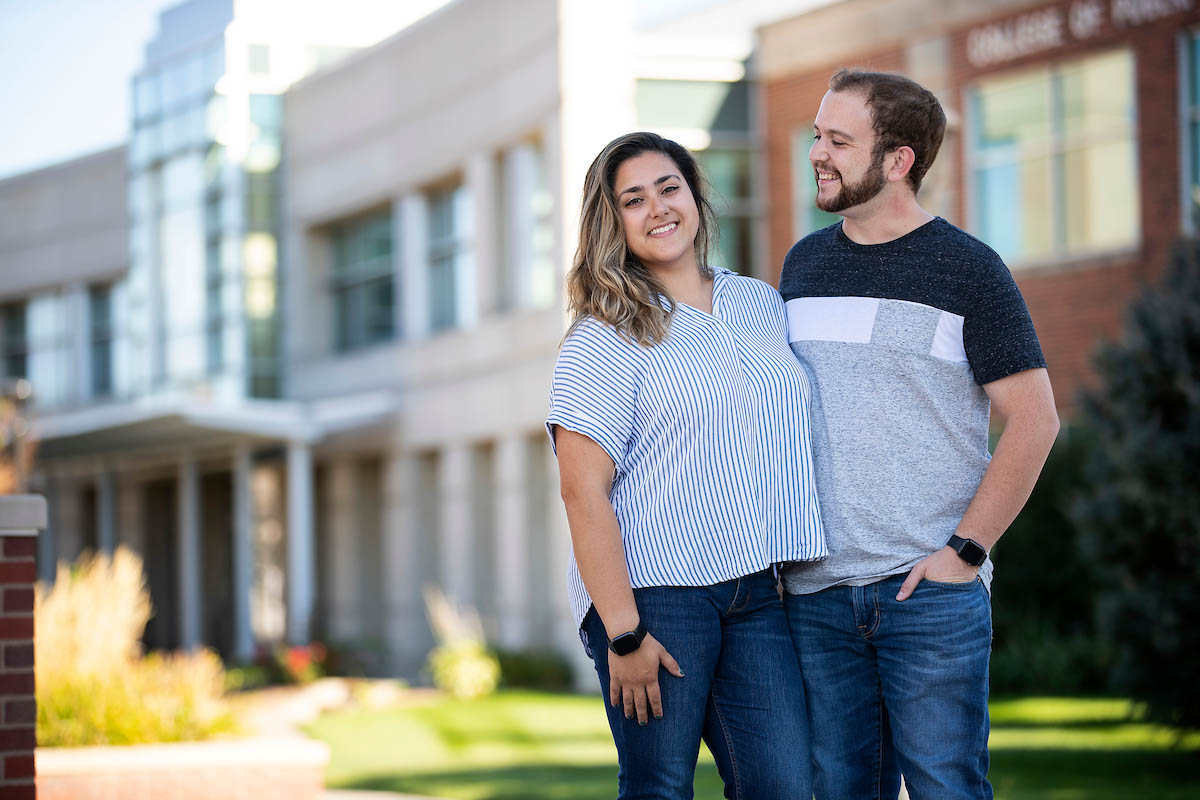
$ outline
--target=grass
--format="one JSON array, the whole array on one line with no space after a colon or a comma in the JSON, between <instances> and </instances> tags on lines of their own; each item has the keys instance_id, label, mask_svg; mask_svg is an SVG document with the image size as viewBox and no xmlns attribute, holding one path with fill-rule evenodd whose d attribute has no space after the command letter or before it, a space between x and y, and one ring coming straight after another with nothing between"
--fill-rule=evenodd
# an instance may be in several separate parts
<instances>
[{"instance_id":1,"label":"grass","mask_svg":"<svg viewBox=\"0 0 1200 800\"><path fill-rule=\"evenodd\" d=\"M616 755L598 697L505 691L482 700L462 701L430 696L389 711L348 711L324 716L308 728L310 734L331 744L332 760L325 777L330 788L386 790L466 800L541 800L611 798L616 794ZM1200 796L1200 733L1182 736L1174 730L1137 721L1129 701L1106 699L1027 698L992 702L991 775L997 800L1125 800L1132 797L1171 800ZM721 798L721 783L710 756L702 749L696 782L697 798Z\"/></svg>"}]
</instances>

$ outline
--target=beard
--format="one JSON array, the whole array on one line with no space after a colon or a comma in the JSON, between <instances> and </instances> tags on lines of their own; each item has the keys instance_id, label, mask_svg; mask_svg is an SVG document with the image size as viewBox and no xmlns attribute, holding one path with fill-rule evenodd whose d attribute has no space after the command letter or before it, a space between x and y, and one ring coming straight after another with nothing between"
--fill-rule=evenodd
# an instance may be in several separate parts
<instances>
[{"instance_id":1,"label":"beard","mask_svg":"<svg viewBox=\"0 0 1200 800\"><path fill-rule=\"evenodd\" d=\"M852 184L845 183L841 172L837 173L839 180L843 181L841 190L833 197L823 201L818 194L816 204L821 210L831 213L839 213L847 209L866 203L878 195L887 184L883 169L884 151L873 152L872 160L860 181Z\"/></svg>"}]
</instances>

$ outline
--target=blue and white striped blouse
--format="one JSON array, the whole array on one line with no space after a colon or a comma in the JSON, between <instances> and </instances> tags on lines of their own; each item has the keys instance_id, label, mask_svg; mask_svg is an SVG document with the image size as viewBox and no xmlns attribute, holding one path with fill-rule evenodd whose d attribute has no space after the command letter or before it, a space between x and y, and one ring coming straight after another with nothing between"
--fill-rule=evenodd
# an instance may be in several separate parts
<instances>
[{"instance_id":1,"label":"blue and white striped blouse","mask_svg":"<svg viewBox=\"0 0 1200 800\"><path fill-rule=\"evenodd\" d=\"M587 317L563 343L553 378L547 427L553 442L555 425L586 435L600 445L614 461L616 471L610 497L622 535L632 587L705 586L747 575L779 562L823 559L827 554L814 483L809 427L810 382L788 345L785 309L777 290L760 281L718 269L714 282L712 315L679 303L664 343L647 348L629 342L608 325ZM592 605L572 555L568 573L568 591L576 623L580 625Z\"/></svg>"}]
</instances>

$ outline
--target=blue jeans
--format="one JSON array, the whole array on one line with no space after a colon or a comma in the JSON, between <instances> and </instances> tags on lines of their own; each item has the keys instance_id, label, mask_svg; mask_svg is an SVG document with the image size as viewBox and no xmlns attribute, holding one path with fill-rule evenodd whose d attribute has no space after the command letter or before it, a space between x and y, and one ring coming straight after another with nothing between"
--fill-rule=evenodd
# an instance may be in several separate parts
<instances>
[{"instance_id":1,"label":"blue jeans","mask_svg":"<svg viewBox=\"0 0 1200 800\"><path fill-rule=\"evenodd\" d=\"M992 793L988 778L988 668L992 635L990 599L981 581L951 584L923 580L905 602L894 600L905 575L897 575L863 587L835 587L808 595L785 595L786 614L802 669L813 736L814 780L817 800L897 798L901 771L911 800L991 799Z\"/></svg>"},{"instance_id":2,"label":"blue jeans","mask_svg":"<svg viewBox=\"0 0 1200 800\"><path fill-rule=\"evenodd\" d=\"M603 624L594 607L583 621L583 631L596 666L610 726L619 755L619 799L624 800L692 798L695 769L702 737L712 752L725 786L724 796L733 800L808 800L812 794L808 725L802 679L771 569L709 587L653 587L633 590L638 610L648 632L677 660L686 677L678 678L659 668L663 718L642 726L609 703L609 653Z\"/></svg>"}]
</instances>

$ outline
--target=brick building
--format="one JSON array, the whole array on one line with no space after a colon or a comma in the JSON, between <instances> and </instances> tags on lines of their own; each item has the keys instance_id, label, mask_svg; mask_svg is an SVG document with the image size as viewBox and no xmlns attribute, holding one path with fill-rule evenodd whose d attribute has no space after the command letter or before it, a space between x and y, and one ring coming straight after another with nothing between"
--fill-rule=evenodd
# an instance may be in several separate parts
<instances>
[{"instance_id":1,"label":"brick building","mask_svg":"<svg viewBox=\"0 0 1200 800\"><path fill-rule=\"evenodd\" d=\"M1127 303L1162 271L1174 240L1194 228L1198 189L1200 9L1194 0L886 0L848 0L760 28L759 74L763 89L765 155L769 201L769 259L775 274L794 240L837 219L813 207L813 176L807 158L812 122L831 73L843 65L902 71L936 92L947 112L949 126L943 148L922 189L922 205L989 243L1005 259L1025 296L1045 350L1059 406L1072 406L1078 389L1091 380L1091 357L1098 341L1118 333Z\"/></svg>"}]
</instances>

